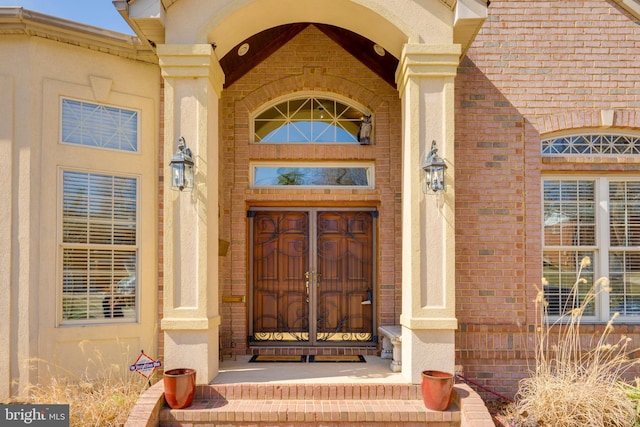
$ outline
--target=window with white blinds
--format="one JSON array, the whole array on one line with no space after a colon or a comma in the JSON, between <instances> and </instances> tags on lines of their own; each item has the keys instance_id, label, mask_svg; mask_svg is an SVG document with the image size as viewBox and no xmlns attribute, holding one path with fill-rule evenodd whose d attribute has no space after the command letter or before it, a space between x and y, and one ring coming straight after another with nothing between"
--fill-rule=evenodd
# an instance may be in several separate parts
<instances>
[{"instance_id":1,"label":"window with white blinds","mask_svg":"<svg viewBox=\"0 0 640 427\"><path fill-rule=\"evenodd\" d=\"M96 147L131 152L138 152L138 123L139 115L137 111L63 98L61 108L61 142L91 147Z\"/></svg>"},{"instance_id":2,"label":"window with white blinds","mask_svg":"<svg viewBox=\"0 0 640 427\"><path fill-rule=\"evenodd\" d=\"M544 225L543 275L546 281L544 289L548 313L557 316L580 305L594 280L593 264L581 272L586 282L580 285L577 294L573 290L582 259L587 256L595 263L596 245L596 220L595 180L546 180L543 185ZM590 304L585 311L585 316L592 316L596 313L594 304Z\"/></svg>"},{"instance_id":3,"label":"window with white blinds","mask_svg":"<svg viewBox=\"0 0 640 427\"><path fill-rule=\"evenodd\" d=\"M62 171L62 178L61 254L62 260L62 319L64 323L111 320L116 319L135 320L137 316L138 222L138 178L74 171Z\"/></svg>"},{"instance_id":4,"label":"window with white blinds","mask_svg":"<svg viewBox=\"0 0 640 427\"><path fill-rule=\"evenodd\" d=\"M545 179L543 183L544 240L543 263L543 275L547 282L545 289L549 315L558 316L577 306L597 277L608 277L610 287L597 294L595 302L586 309L585 316L598 321L606 321L616 312L629 321L640 321L640 181L610 177L602 177L594 179ZM581 275L587 281L580 286L577 294L571 292L581 261L584 256L590 256L592 263Z\"/></svg>"},{"instance_id":5,"label":"window with white blinds","mask_svg":"<svg viewBox=\"0 0 640 427\"><path fill-rule=\"evenodd\" d=\"M608 184L609 202L609 255L608 259L609 267L611 309L625 315L631 315L640 316L640 181L612 181Z\"/></svg>"}]
</instances>

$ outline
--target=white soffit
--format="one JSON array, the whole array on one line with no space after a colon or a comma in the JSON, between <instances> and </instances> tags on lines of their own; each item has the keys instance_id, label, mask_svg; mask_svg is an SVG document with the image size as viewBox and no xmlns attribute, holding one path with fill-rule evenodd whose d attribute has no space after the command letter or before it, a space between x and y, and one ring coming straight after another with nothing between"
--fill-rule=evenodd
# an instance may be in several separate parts
<instances>
[{"instance_id":1,"label":"white soffit","mask_svg":"<svg viewBox=\"0 0 640 427\"><path fill-rule=\"evenodd\" d=\"M462 56L470 46L481 27L488 16L488 6L486 0L457 0L455 6L454 29L454 43L462 45ZM440 0L444 2L446 0Z\"/></svg>"},{"instance_id":2,"label":"white soffit","mask_svg":"<svg viewBox=\"0 0 640 427\"><path fill-rule=\"evenodd\" d=\"M114 0L113 5L141 40L154 46L165 43L165 8L159 0Z\"/></svg>"}]
</instances>

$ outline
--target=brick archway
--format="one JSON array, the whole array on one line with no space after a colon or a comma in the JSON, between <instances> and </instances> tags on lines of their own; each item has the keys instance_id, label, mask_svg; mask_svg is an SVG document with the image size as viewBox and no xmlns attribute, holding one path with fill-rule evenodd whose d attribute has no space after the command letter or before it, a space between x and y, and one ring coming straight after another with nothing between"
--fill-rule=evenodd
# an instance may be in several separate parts
<instances>
[{"instance_id":1,"label":"brick archway","mask_svg":"<svg viewBox=\"0 0 640 427\"><path fill-rule=\"evenodd\" d=\"M640 128L640 114L636 111L623 109L609 110L570 110L555 114L540 116L536 117L535 126L541 135L566 130L597 127L634 128Z\"/></svg>"}]
</instances>

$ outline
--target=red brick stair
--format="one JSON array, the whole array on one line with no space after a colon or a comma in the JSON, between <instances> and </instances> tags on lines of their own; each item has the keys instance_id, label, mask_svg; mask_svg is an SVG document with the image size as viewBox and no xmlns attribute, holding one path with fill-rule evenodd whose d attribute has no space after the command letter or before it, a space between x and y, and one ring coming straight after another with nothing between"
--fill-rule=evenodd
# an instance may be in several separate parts
<instances>
[{"instance_id":1,"label":"red brick stair","mask_svg":"<svg viewBox=\"0 0 640 427\"><path fill-rule=\"evenodd\" d=\"M419 385L403 384L277 384L261 383L251 384L230 384L198 385L196 393L196 399L190 407L182 410L173 410L165 406L159 411L159 425L163 427L186 426L353 426L404 426L458 427L462 424L457 399L448 411L439 412L426 409L423 403Z\"/></svg>"}]
</instances>

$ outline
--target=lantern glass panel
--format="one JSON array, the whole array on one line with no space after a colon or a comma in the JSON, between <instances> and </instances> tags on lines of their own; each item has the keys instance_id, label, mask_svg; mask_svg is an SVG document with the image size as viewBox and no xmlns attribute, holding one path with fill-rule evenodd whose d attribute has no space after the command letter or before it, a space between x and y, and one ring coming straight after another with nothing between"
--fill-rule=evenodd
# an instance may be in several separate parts
<instances>
[{"instance_id":1,"label":"lantern glass panel","mask_svg":"<svg viewBox=\"0 0 640 427\"><path fill-rule=\"evenodd\" d=\"M440 166L436 166L431 168L430 179L430 186L432 191L440 191L444 189L444 168Z\"/></svg>"},{"instance_id":2,"label":"lantern glass panel","mask_svg":"<svg viewBox=\"0 0 640 427\"><path fill-rule=\"evenodd\" d=\"M193 165L189 164L185 164L184 167L184 189L188 190L189 191L193 189L194 183L194 169Z\"/></svg>"}]
</instances>

